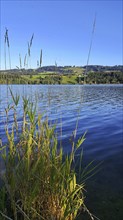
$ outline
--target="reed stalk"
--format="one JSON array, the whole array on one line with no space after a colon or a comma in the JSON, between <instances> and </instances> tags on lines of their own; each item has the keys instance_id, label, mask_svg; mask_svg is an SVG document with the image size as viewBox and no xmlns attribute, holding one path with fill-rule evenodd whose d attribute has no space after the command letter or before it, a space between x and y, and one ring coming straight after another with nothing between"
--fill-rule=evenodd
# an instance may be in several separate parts
<instances>
[{"instance_id":1,"label":"reed stalk","mask_svg":"<svg viewBox=\"0 0 123 220\"><path fill-rule=\"evenodd\" d=\"M21 58L21 54L19 54L19 57L20 69L22 69L22 63Z\"/></svg>"},{"instance_id":2,"label":"reed stalk","mask_svg":"<svg viewBox=\"0 0 123 220\"><path fill-rule=\"evenodd\" d=\"M24 68L26 68L26 65L27 53L24 58Z\"/></svg>"},{"instance_id":3,"label":"reed stalk","mask_svg":"<svg viewBox=\"0 0 123 220\"><path fill-rule=\"evenodd\" d=\"M41 48L40 57L40 68L42 64L42 50Z\"/></svg>"},{"instance_id":4,"label":"reed stalk","mask_svg":"<svg viewBox=\"0 0 123 220\"><path fill-rule=\"evenodd\" d=\"M39 61L37 59L37 69L39 66Z\"/></svg>"},{"instance_id":5,"label":"reed stalk","mask_svg":"<svg viewBox=\"0 0 123 220\"><path fill-rule=\"evenodd\" d=\"M28 42L28 56L27 63L27 67L28 69L29 60L30 62L30 69L31 67L31 49L34 36L34 34L32 34L32 36L30 40L30 42Z\"/></svg>"},{"instance_id":6,"label":"reed stalk","mask_svg":"<svg viewBox=\"0 0 123 220\"><path fill-rule=\"evenodd\" d=\"M10 46L8 33L8 29L6 28L5 32L4 43L4 50L5 64L5 71L6 69L6 44L8 48L9 65L10 70L11 68L11 61L10 50Z\"/></svg>"},{"instance_id":7,"label":"reed stalk","mask_svg":"<svg viewBox=\"0 0 123 220\"><path fill-rule=\"evenodd\" d=\"M6 48L7 36L7 30L6 28L4 39L4 52L5 64L5 71L6 69Z\"/></svg>"},{"instance_id":8,"label":"reed stalk","mask_svg":"<svg viewBox=\"0 0 123 220\"><path fill-rule=\"evenodd\" d=\"M28 52L27 55L28 53L27 60L27 68L28 70L29 59L30 55L30 51L29 42L27 44L28 48Z\"/></svg>"},{"instance_id":9,"label":"reed stalk","mask_svg":"<svg viewBox=\"0 0 123 220\"><path fill-rule=\"evenodd\" d=\"M8 49L9 61L9 66L11 70L11 62L10 49L10 45L9 40L8 31L8 29L6 33L7 37L7 43Z\"/></svg>"},{"instance_id":10,"label":"reed stalk","mask_svg":"<svg viewBox=\"0 0 123 220\"><path fill-rule=\"evenodd\" d=\"M87 61L85 73L86 75L88 71L88 66L90 58L90 57L92 46L94 34L95 29L96 25L96 16L97 16L95 12L95 15L93 24L91 37L90 46L89 48Z\"/></svg>"}]
</instances>

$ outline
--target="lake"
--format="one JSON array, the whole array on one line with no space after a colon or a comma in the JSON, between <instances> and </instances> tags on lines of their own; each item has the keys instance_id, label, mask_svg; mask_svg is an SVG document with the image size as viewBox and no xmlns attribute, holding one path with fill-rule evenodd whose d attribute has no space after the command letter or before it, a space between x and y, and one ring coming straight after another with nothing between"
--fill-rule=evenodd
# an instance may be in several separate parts
<instances>
[{"instance_id":1,"label":"lake","mask_svg":"<svg viewBox=\"0 0 123 220\"><path fill-rule=\"evenodd\" d=\"M122 209L123 205L123 128L123 85L10 85L14 94L18 93L22 95L26 95L31 97L31 101L36 102L37 99L38 112L42 113L44 117L48 116L49 120L57 125L56 131L58 136L59 141L61 141L65 153L69 153L71 150L70 138L77 125L77 136L75 141L87 131L86 139L82 146L84 154L83 164L86 164L94 159L96 164L103 162L100 166L100 171L87 181L86 203L90 211L98 217L98 218L106 220L110 219L115 220L119 220L123 219ZM8 92L7 96L7 85L0 85L0 138L2 138L3 143L6 142L4 127L5 115L4 110L8 103L11 103L12 98ZM22 119L22 115L21 111L22 107L22 103L20 102L18 110L20 125ZM12 116L9 123L11 127L12 122Z\"/></svg>"}]
</instances>

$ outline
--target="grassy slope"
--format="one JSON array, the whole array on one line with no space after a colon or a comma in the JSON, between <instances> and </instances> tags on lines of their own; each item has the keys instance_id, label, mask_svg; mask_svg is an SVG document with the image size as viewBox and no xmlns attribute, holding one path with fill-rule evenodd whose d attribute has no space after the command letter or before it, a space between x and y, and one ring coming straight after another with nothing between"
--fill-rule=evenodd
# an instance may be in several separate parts
<instances>
[{"instance_id":1,"label":"grassy slope","mask_svg":"<svg viewBox=\"0 0 123 220\"><path fill-rule=\"evenodd\" d=\"M70 71L72 72L68 74L64 74L63 72L62 77L61 84L76 84L77 82L77 77L83 73L83 72L82 68L78 67L68 67L64 68L65 73L66 71ZM49 79L53 77L53 76L57 76L60 74L56 72L50 72L52 71L48 72L39 73L35 75L32 75L30 78L30 75L27 75L23 76L22 74L22 78L25 78L23 79L28 80L32 82L33 83L35 82L40 83L40 79L42 78L49 77Z\"/></svg>"},{"instance_id":2,"label":"grassy slope","mask_svg":"<svg viewBox=\"0 0 123 220\"><path fill-rule=\"evenodd\" d=\"M54 72L52 71L42 72L36 73L33 69L33 72L29 73L28 71L28 75L20 72L16 73L15 72L11 73L11 75L6 76L6 74L2 73L0 73L0 84L6 84L8 78L8 83L11 84L11 83L16 84L24 84L22 83L29 84L77 84L78 82L79 81L80 83L84 83L83 79L82 78L79 80L79 76L82 76L84 69L83 69L80 67L66 67L62 68L61 66L61 70L60 68L58 73L58 71ZM110 75L114 73L111 72L97 73L92 72L90 76L89 74L85 83L90 84L97 83L97 84L102 83L122 83L123 80L122 73L118 75L118 74L114 76ZM14 79L14 80L12 79L13 77Z\"/></svg>"},{"instance_id":3,"label":"grassy slope","mask_svg":"<svg viewBox=\"0 0 123 220\"><path fill-rule=\"evenodd\" d=\"M77 82L77 76L76 75L72 75L70 76L62 76L62 82L60 83L65 84L76 84Z\"/></svg>"},{"instance_id":4,"label":"grassy slope","mask_svg":"<svg viewBox=\"0 0 123 220\"><path fill-rule=\"evenodd\" d=\"M40 78L44 78L47 77L52 78L52 75L50 75L48 73L44 74L34 75L30 78L30 76L23 76L21 77L26 79L24 80L28 80L32 82L33 82L37 81L35 82L40 83ZM76 75L72 75L68 76L69 75L63 75L62 78L61 83L64 84L76 84L77 82L77 76Z\"/></svg>"}]
</instances>

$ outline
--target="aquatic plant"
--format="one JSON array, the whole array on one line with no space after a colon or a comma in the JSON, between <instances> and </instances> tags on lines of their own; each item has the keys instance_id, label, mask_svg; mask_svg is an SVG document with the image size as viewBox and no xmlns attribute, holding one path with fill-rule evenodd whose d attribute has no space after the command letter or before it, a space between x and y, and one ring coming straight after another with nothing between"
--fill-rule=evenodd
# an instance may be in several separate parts
<instances>
[{"instance_id":1,"label":"aquatic plant","mask_svg":"<svg viewBox=\"0 0 123 220\"><path fill-rule=\"evenodd\" d=\"M19 220L24 219L39 220L47 220L51 219L62 220L71 220L76 219L77 215L81 212L87 211L89 214L91 219L94 219L85 205L84 200L85 181L78 182L75 167L75 154L85 139L85 134L80 137L76 143L72 143L72 152L68 155L64 155L62 147L58 148L58 142L55 130L57 126L49 124L48 118L42 120L42 114L37 113L37 109L36 104L33 104L28 97L22 97L23 103L23 112L22 129L19 130L17 110L20 98L19 95L14 96L12 90L10 89L13 102L6 108L6 117L7 119L5 127L6 136L8 141L8 144L0 148L5 167L5 171L2 176L3 186L0 193L1 198L0 207L0 214L3 219L10 219ZM13 122L11 129L8 125L9 115L9 111L13 112ZM81 172L80 177L82 173L86 174L90 165L89 165ZM80 155L80 167L81 169L82 158ZM74 131L73 142L76 135Z\"/></svg>"}]
</instances>

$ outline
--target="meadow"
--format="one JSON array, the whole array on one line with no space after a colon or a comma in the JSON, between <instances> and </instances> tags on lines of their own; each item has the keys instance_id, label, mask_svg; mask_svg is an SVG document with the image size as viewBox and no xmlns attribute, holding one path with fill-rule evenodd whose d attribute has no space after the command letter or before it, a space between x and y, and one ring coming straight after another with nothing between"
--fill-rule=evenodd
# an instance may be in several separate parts
<instances>
[{"instance_id":1,"label":"meadow","mask_svg":"<svg viewBox=\"0 0 123 220\"><path fill-rule=\"evenodd\" d=\"M38 70L32 70L28 71L26 70L22 70L14 72L15 71L3 72L1 70L0 77L0 84L74 84L122 84L123 82L123 72L121 71L114 71L96 72L92 71L88 72L89 73L85 75L84 73L84 69L80 67L73 67L69 68L63 68L62 74L59 70L57 71L47 71L38 72Z\"/></svg>"}]
</instances>

